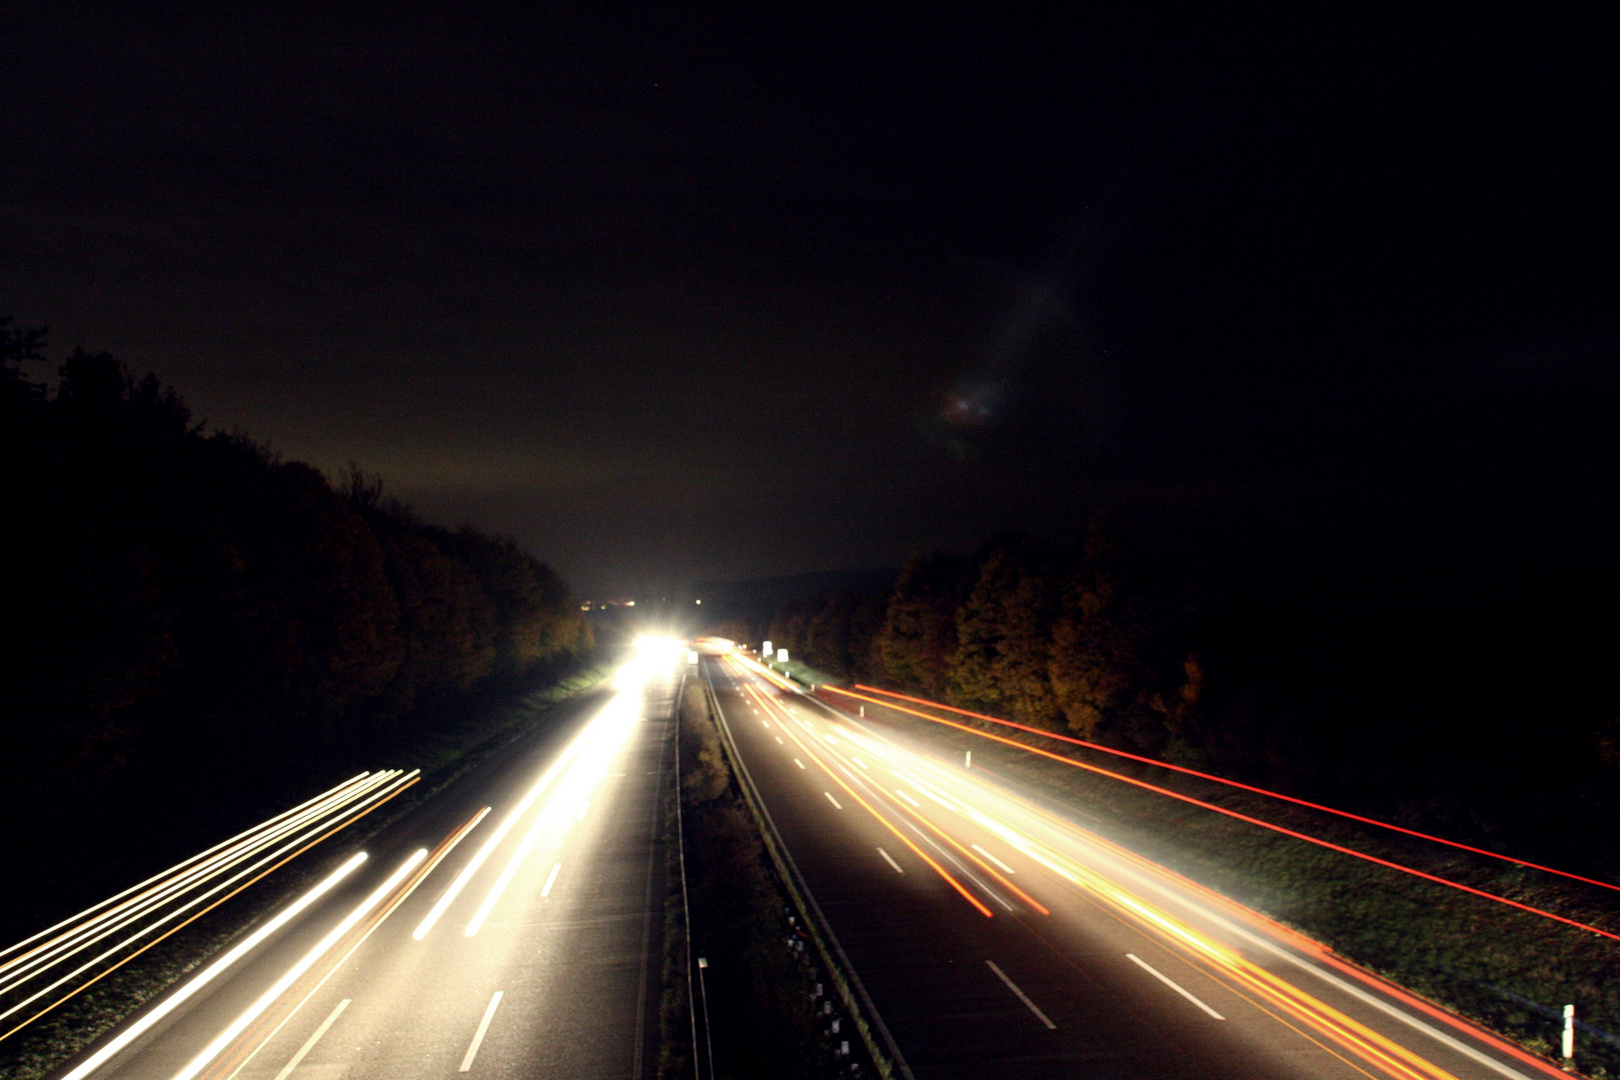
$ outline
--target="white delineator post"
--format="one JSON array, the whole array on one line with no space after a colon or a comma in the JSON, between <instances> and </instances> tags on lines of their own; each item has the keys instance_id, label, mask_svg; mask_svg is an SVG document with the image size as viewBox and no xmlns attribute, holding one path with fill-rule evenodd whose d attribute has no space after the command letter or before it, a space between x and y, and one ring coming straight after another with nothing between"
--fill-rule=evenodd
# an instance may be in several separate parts
<instances>
[{"instance_id":1,"label":"white delineator post","mask_svg":"<svg viewBox=\"0 0 1620 1080\"><path fill-rule=\"evenodd\" d=\"M1572 1065L1574 1053L1574 1037L1575 1005L1566 1003L1563 1014L1564 1018L1564 1024L1562 1036L1562 1056L1565 1060L1567 1069Z\"/></svg>"}]
</instances>

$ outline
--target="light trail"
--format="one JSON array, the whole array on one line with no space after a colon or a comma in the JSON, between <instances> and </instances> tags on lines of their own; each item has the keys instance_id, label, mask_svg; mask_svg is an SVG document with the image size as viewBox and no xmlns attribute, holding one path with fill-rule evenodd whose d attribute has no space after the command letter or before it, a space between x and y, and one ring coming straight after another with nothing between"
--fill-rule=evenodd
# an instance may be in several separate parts
<instances>
[{"instance_id":1,"label":"light trail","mask_svg":"<svg viewBox=\"0 0 1620 1080\"><path fill-rule=\"evenodd\" d=\"M822 765L824 771L849 792L850 796L864 808L932 869L976 909L987 918L993 917L993 912L942 866L909 838L891 821L857 793L831 770ZM807 756L821 764L819 757L805 746L799 736L784 725L784 729ZM769 709L772 703L751 686L745 686L746 690Z\"/></svg>"},{"instance_id":2,"label":"light trail","mask_svg":"<svg viewBox=\"0 0 1620 1080\"><path fill-rule=\"evenodd\" d=\"M260 829L248 838L103 913L13 959L1 968L0 993L9 992L80 952L134 924L168 902L214 879L303 825L339 814L369 789L386 783L398 773L379 774L375 784L367 783L339 795L320 798L316 805L284 820L269 829ZM91 962L92 966L171 918L179 912L169 914Z\"/></svg>"},{"instance_id":3,"label":"light trail","mask_svg":"<svg viewBox=\"0 0 1620 1080\"><path fill-rule=\"evenodd\" d=\"M548 797L527 833L464 931L466 938L475 936L530 853L550 829L562 824L551 841L556 844L571 822L569 812L605 774L639 719L644 675L638 679L633 671L620 684L618 693L587 726L573 745L566 761L559 763L564 770L554 792Z\"/></svg>"},{"instance_id":4,"label":"light trail","mask_svg":"<svg viewBox=\"0 0 1620 1080\"><path fill-rule=\"evenodd\" d=\"M1389 998L1549 1077L1564 1074L1521 1048L1338 957L1317 942L1218 893L1079 826L1045 808L977 780L978 788L1058 835L1097 850L1106 859L1116 859L1145 886L1176 903L1188 903L1222 931L1286 963L1504 1077L1520 1078L1524 1075L1384 1000ZM955 804L956 809L1047 869L1064 877L1053 861L1064 857L970 805ZM975 782L957 770L920 758L913 764L945 786L975 788ZM910 782L944 806L947 798L912 777ZM903 752L869 736L873 754Z\"/></svg>"},{"instance_id":5,"label":"light trail","mask_svg":"<svg viewBox=\"0 0 1620 1080\"><path fill-rule=\"evenodd\" d=\"M165 879L213 853L233 845L287 817L334 796L368 776L369 772L363 772L308 800L172 866L33 935L0 950L0 956L4 956L62 928L68 927L104 907ZM16 963L15 959L0 965L0 972Z\"/></svg>"},{"instance_id":6,"label":"light trail","mask_svg":"<svg viewBox=\"0 0 1620 1080\"><path fill-rule=\"evenodd\" d=\"M660 641L639 647L637 657L623 665L614 676L616 694L571 742L491 834L413 932L413 940L423 940L508 835L549 788L568 772L571 763L608 729L614 748L627 736L640 715L640 697L646 680L667 669L672 660ZM547 820L547 810L557 804L572 807L588 795L591 786L606 773L605 762L612 749L602 752L594 770L580 775L580 782L559 784L559 792L543 809L530 833L536 843L540 821ZM509 879L516 871L520 858L509 867L464 932L467 937L476 934ZM519 852L525 856L531 843L527 837Z\"/></svg>"},{"instance_id":7,"label":"light trail","mask_svg":"<svg viewBox=\"0 0 1620 1080\"><path fill-rule=\"evenodd\" d=\"M995 785L986 779L905 750L853 724L840 725L841 737L933 801L996 836L1128 926L1142 932L1335 1058L1338 1050L1397 1080L1453 1080L1444 1068L1248 958L1243 953L1142 895L1143 889L1189 911L1200 920L1323 981L1324 985L1506 1078L1522 1078L1525 1074L1478 1048L1485 1047L1546 1077L1564 1075L1549 1063L1334 956L1316 942ZM1436 1020L1472 1041L1463 1041L1428 1023ZM744 681L743 689L764 704L770 700ZM1064 852L1071 847L1088 853L1083 857ZM880 852L895 870L900 867Z\"/></svg>"},{"instance_id":8,"label":"light trail","mask_svg":"<svg viewBox=\"0 0 1620 1080\"><path fill-rule=\"evenodd\" d=\"M191 887L205 884L299 828L318 822L314 828L274 853L168 913L45 989L52 989L86 970L249 874L321 829L333 818L349 812L370 799L361 799L356 802L294 818L263 834L206 876L182 881L183 888L157 896L157 901L143 908L129 910L109 923L107 919L92 920L90 928L101 927L97 933L86 930L86 936L63 935L52 949L35 951L27 963L9 973L0 991L10 990L133 923L166 900L178 896ZM378 797L389 789L385 785L372 793L371 798ZM15 1007L0 1015L0 1019L16 1011Z\"/></svg>"},{"instance_id":9,"label":"light trail","mask_svg":"<svg viewBox=\"0 0 1620 1080\"><path fill-rule=\"evenodd\" d=\"M239 1035L374 908L378 906L428 855L427 849L418 849L268 990L178 1072L174 1075L173 1080L192 1080Z\"/></svg>"},{"instance_id":10,"label":"light trail","mask_svg":"<svg viewBox=\"0 0 1620 1080\"><path fill-rule=\"evenodd\" d=\"M417 782L418 778L414 772L396 777L393 786L381 789L358 803L344 808L347 819L333 826L329 820L307 831L268 856L143 929L131 938L105 951L0 1013L0 1019L10 1016L89 971L130 944L233 885L231 890L150 940L134 951L16 1024L1 1036L0 1040L9 1037L138 957L146 951L303 853L350 825Z\"/></svg>"},{"instance_id":11,"label":"light trail","mask_svg":"<svg viewBox=\"0 0 1620 1080\"><path fill-rule=\"evenodd\" d=\"M913 715L1030 753L1115 780L1342 854L1585 931L1620 942L1620 934L1528 904L1329 841L1094 765L924 713L887 702L838 689L839 693Z\"/></svg>"},{"instance_id":12,"label":"light trail","mask_svg":"<svg viewBox=\"0 0 1620 1080\"><path fill-rule=\"evenodd\" d=\"M352 857L315 887L205 969L198 975L137 1020L64 1076L61 1080L83 1080L152 1028L259 944L322 897L363 863L368 856L362 852Z\"/></svg>"},{"instance_id":13,"label":"light trail","mask_svg":"<svg viewBox=\"0 0 1620 1080\"><path fill-rule=\"evenodd\" d=\"M307 1004L331 976L336 973L382 923L405 902L459 843L489 812L485 808L441 840L401 887L378 909L371 914L330 953L323 970L315 969L305 973L281 1000L298 999L288 1008L284 1008L278 1019L273 1012L260 1017L215 1062L205 1075L205 1080L233 1080L268 1042Z\"/></svg>"},{"instance_id":14,"label":"light trail","mask_svg":"<svg viewBox=\"0 0 1620 1080\"><path fill-rule=\"evenodd\" d=\"M972 851L962 845L930 819L918 807L908 811L901 807L901 813L918 820L932 833L978 867L1002 886L1042 915L1050 915L1051 910L1009 880L1001 873ZM892 801L890 793L879 787L869 786L855 774L850 772L850 777L867 789L888 801ZM840 778L818 758L817 763L849 791L854 792L852 788ZM1012 909L981 881L975 880L978 884L1010 910ZM958 868L971 877L973 872L958 862ZM750 687L750 691L762 701L770 700ZM829 736L821 735L823 739L830 743L834 742ZM841 758L841 753L836 749L831 752ZM811 753L806 746L806 753ZM779 703L771 702L779 707Z\"/></svg>"},{"instance_id":15,"label":"light trail","mask_svg":"<svg viewBox=\"0 0 1620 1080\"><path fill-rule=\"evenodd\" d=\"M1620 885L1558 869L1358 814L1149 757L944 704L857 683L855 688L947 711L1154 766L1395 832L1615 891L1620 891ZM825 684L820 688L839 693L849 693L837 687ZM883 702L875 702L884 707L895 707Z\"/></svg>"}]
</instances>

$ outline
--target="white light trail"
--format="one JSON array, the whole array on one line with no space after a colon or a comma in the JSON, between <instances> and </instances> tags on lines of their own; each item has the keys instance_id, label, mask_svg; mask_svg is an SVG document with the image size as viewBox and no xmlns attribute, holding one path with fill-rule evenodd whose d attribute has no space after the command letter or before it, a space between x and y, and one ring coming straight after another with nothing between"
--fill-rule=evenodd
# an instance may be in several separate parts
<instances>
[{"instance_id":1,"label":"white light trail","mask_svg":"<svg viewBox=\"0 0 1620 1080\"><path fill-rule=\"evenodd\" d=\"M285 818L333 796L366 777L369 773L363 772L300 804L176 864L31 936L0 950L0 956L4 956L56 931L72 925L104 907L181 871L192 864L245 839ZM0 966L1 971L17 962L13 959Z\"/></svg>"},{"instance_id":2,"label":"white light trail","mask_svg":"<svg viewBox=\"0 0 1620 1080\"><path fill-rule=\"evenodd\" d=\"M6 950L10 952L147 886L151 888L47 941L1 965L0 993L4 993L51 966L130 925L165 902L233 867L304 823L332 815L366 791L398 773L380 774L357 786L353 780L312 799L127 890Z\"/></svg>"},{"instance_id":3,"label":"white light trail","mask_svg":"<svg viewBox=\"0 0 1620 1080\"><path fill-rule=\"evenodd\" d=\"M125 940L114 945L16 1003L0 1014L0 1020L11 1016L53 991L59 989L141 938L149 935L237 883L281 859L289 858L330 825L333 818L329 816L273 852L152 922ZM395 775L394 785L376 789L369 797L345 807L342 813L351 813L363 806L403 789L408 778L416 776L414 771L403 776ZM85 945L73 950L73 954L108 935L109 931L97 936ZM8 1036L36 1018L37 1014L4 1034Z\"/></svg>"},{"instance_id":4,"label":"white light trail","mask_svg":"<svg viewBox=\"0 0 1620 1080\"><path fill-rule=\"evenodd\" d=\"M406 860L379 886L253 1004L174 1076L172 1080L191 1080L217 1056L363 918L400 884L409 873L428 856L427 849L419 849Z\"/></svg>"},{"instance_id":5,"label":"white light trail","mask_svg":"<svg viewBox=\"0 0 1620 1080\"><path fill-rule=\"evenodd\" d=\"M317 901L362 864L368 857L362 852L352 857L315 887L205 969L196 977L141 1017L75 1068L63 1076L61 1080L82 1080L124 1049L181 1005L246 954Z\"/></svg>"},{"instance_id":6,"label":"white light trail","mask_svg":"<svg viewBox=\"0 0 1620 1080\"><path fill-rule=\"evenodd\" d=\"M547 770L467 864L412 934L415 940L423 940L496 849L545 792L556 786L521 845L463 933L473 937L543 831L562 810L576 805L599 779L611 775L606 769L613 755L640 716L642 691L647 680L671 667L680 647L676 641L672 650L663 639L640 639L636 658L622 666L614 677L616 693Z\"/></svg>"}]
</instances>

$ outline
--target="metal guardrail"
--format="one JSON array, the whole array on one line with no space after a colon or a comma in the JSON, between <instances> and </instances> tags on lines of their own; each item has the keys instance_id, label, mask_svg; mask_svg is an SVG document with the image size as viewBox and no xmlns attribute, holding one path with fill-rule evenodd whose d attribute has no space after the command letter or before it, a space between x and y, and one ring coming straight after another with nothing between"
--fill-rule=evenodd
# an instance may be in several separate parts
<instances>
[{"instance_id":1,"label":"metal guardrail","mask_svg":"<svg viewBox=\"0 0 1620 1080\"><path fill-rule=\"evenodd\" d=\"M823 962L876 1067L885 1080L916 1080L823 914L801 876L755 786L751 776L736 747L731 732L714 691L707 664L700 662L708 706L719 727L722 746L762 835L767 850L797 909Z\"/></svg>"}]
</instances>

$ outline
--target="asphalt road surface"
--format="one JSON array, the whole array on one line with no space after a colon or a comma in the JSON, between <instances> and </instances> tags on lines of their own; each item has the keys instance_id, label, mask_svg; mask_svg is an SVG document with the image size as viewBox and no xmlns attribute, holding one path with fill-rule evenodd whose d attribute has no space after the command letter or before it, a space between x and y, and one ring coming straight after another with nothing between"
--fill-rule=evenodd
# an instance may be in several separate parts
<instances>
[{"instance_id":1,"label":"asphalt road surface","mask_svg":"<svg viewBox=\"0 0 1620 1080\"><path fill-rule=\"evenodd\" d=\"M797 691L746 658L727 657L704 661L730 740L793 860L912 1073L923 1080L976 1077L1333 1080L1396 1077L1402 1080L1499 1080L1564 1074L1342 962L1313 943L1086 830L1081 810L1059 815L996 780Z\"/></svg>"},{"instance_id":2,"label":"asphalt road surface","mask_svg":"<svg viewBox=\"0 0 1620 1080\"><path fill-rule=\"evenodd\" d=\"M295 919L118 1052L97 1063L95 1046L57 1074L109 1080L341 1080L346 1077L623 1078L650 1076L649 1044L657 1033L661 892L656 823L660 774L670 766L672 715L680 680L670 655L653 667L628 664L617 686L582 701L568 721L481 766L372 840L365 860ZM97 1045L102 1048L141 1020L138 1016Z\"/></svg>"}]
</instances>

